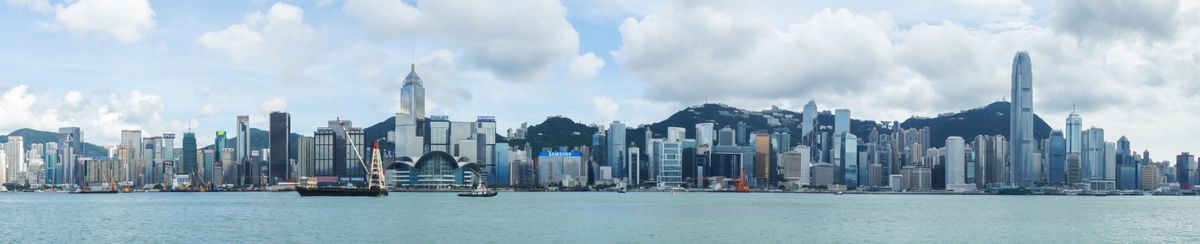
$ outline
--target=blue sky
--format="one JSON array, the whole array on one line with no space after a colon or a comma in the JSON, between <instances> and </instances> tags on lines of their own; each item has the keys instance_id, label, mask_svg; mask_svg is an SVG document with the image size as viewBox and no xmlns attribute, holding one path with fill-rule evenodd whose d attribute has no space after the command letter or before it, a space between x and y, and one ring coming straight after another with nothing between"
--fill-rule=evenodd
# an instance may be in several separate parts
<instances>
[{"instance_id":1,"label":"blue sky","mask_svg":"<svg viewBox=\"0 0 1200 244\"><path fill-rule=\"evenodd\" d=\"M981 106L1007 97L1012 56L1018 50L1029 50L1034 64L1035 111L1059 130L1073 108L1083 116L1085 127L1104 127L1111 142L1126 134L1137 148L1173 154L1193 149L1198 134L1192 131L1200 108L1200 7L1189 1L1028 1L1010 0L896 1L425 1L372 0L282 1L6 0L0 11L0 62L0 133L26 127L50 131L61 126L83 126L86 140L102 144L116 144L121 129L141 129L150 133L195 131L209 141L214 130L232 130L236 115L251 115L255 127L265 128L266 112L283 109L293 114L293 132L309 134L328 120L341 117L366 127L389 117L397 110L400 82L414 62L426 85L430 114L449 115L452 119L469 120L481 115L496 115L502 128L538 122L551 115L564 115L588 124L617 120L637 124L657 121L682 108L709 101L757 110L774 105L796 110L811 98L823 109L850 108L857 119L902 120L912 115L929 116Z\"/></svg>"}]
</instances>

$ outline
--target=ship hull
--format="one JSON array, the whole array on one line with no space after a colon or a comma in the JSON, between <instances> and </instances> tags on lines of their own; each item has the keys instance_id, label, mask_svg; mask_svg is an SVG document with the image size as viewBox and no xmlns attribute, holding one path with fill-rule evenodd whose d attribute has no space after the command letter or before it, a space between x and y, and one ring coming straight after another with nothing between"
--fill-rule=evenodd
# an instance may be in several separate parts
<instances>
[{"instance_id":1,"label":"ship hull","mask_svg":"<svg viewBox=\"0 0 1200 244\"><path fill-rule=\"evenodd\" d=\"M73 192L69 192L69 194L115 194L119 192L115 190L110 190L112 191L85 191Z\"/></svg>"},{"instance_id":2,"label":"ship hull","mask_svg":"<svg viewBox=\"0 0 1200 244\"><path fill-rule=\"evenodd\" d=\"M331 188L316 188L312 189L304 188L296 188L296 190L300 196L339 196L362 197L372 197L387 196L389 191L377 189L353 189Z\"/></svg>"}]
</instances>

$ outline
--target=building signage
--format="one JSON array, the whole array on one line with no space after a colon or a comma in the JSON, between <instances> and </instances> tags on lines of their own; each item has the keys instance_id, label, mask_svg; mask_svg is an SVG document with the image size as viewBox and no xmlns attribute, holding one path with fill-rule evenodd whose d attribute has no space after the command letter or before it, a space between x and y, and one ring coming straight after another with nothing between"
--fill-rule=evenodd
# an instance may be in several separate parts
<instances>
[{"instance_id":1,"label":"building signage","mask_svg":"<svg viewBox=\"0 0 1200 244\"><path fill-rule=\"evenodd\" d=\"M575 151L571 151L573 152L543 152L539 153L539 157L579 157L581 156L581 152Z\"/></svg>"}]
</instances>

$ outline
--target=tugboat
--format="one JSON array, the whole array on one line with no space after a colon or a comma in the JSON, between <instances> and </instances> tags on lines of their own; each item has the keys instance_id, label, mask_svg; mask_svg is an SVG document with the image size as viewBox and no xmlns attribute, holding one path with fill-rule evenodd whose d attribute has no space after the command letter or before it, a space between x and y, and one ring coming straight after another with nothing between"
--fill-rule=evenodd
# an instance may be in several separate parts
<instances>
[{"instance_id":1,"label":"tugboat","mask_svg":"<svg viewBox=\"0 0 1200 244\"><path fill-rule=\"evenodd\" d=\"M497 192L486 187L486 181L482 181L476 189L470 192L462 193L458 194L459 197L493 197L499 194Z\"/></svg>"},{"instance_id":2,"label":"tugboat","mask_svg":"<svg viewBox=\"0 0 1200 244\"><path fill-rule=\"evenodd\" d=\"M373 147L373 155L370 170L370 177L367 188L348 187L336 188L321 188L311 184L301 184L296 186L296 192L301 196L367 196L374 197L387 196L388 192L384 183L382 169L382 161L379 148L379 142L375 141ZM357 154L362 155L352 141L351 146ZM347 131L342 123L343 132ZM365 168L365 162L361 162Z\"/></svg>"}]
</instances>

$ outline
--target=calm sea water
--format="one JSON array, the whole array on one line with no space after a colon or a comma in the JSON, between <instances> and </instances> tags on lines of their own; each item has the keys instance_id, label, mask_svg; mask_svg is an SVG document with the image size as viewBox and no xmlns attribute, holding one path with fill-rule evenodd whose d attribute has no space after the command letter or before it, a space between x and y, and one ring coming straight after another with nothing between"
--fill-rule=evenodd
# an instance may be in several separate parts
<instances>
[{"instance_id":1,"label":"calm sea water","mask_svg":"<svg viewBox=\"0 0 1200 244\"><path fill-rule=\"evenodd\" d=\"M60 193L0 193L0 243L198 243L298 242L303 243L454 243L477 242L510 243L721 243L742 242L765 243L877 243L953 242L1020 243L1200 242L1200 215L1195 214L1200 197L957 196L787 194L681 193L673 198L669 193L504 193L494 198L461 198L449 193L395 193L383 198L298 197L295 193L141 193L106 195L72 195Z\"/></svg>"}]
</instances>

